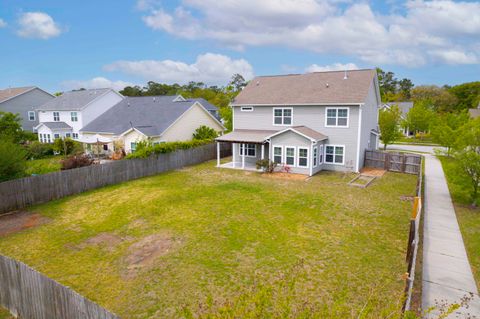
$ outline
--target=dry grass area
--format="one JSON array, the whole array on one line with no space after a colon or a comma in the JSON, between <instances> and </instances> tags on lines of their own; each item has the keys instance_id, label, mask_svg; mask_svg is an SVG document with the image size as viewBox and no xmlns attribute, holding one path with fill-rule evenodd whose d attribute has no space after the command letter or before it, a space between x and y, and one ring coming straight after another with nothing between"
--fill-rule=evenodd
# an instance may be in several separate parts
<instances>
[{"instance_id":1,"label":"dry grass area","mask_svg":"<svg viewBox=\"0 0 480 319\"><path fill-rule=\"evenodd\" d=\"M256 173L215 168L212 161L204 164L88 192L31 208L50 222L0 238L0 252L18 259L81 293L124 318L170 318L174 317L243 318L398 318L402 300L405 247L407 240L411 202L400 199L414 195L416 176L388 172L365 190L347 186L353 175L324 172L306 180L266 178Z\"/></svg>"}]
</instances>

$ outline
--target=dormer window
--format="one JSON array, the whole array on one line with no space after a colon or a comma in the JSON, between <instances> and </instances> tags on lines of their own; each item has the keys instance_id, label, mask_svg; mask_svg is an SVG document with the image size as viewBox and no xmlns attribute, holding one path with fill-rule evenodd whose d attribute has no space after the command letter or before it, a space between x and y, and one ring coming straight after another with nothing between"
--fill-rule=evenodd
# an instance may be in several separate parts
<instances>
[{"instance_id":1,"label":"dormer window","mask_svg":"<svg viewBox=\"0 0 480 319\"><path fill-rule=\"evenodd\" d=\"M293 121L293 108L274 108L273 111L273 125L282 126L287 126L292 125Z\"/></svg>"},{"instance_id":2,"label":"dormer window","mask_svg":"<svg viewBox=\"0 0 480 319\"><path fill-rule=\"evenodd\" d=\"M58 122L56 121L60 121L60 117L59 112L53 112L53 121Z\"/></svg>"}]
</instances>

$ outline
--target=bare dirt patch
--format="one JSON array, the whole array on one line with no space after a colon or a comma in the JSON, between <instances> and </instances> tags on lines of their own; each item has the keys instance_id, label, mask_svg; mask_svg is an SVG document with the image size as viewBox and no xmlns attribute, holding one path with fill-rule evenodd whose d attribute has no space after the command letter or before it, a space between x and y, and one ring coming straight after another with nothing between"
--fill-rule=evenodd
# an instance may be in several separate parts
<instances>
[{"instance_id":1,"label":"bare dirt patch","mask_svg":"<svg viewBox=\"0 0 480 319\"><path fill-rule=\"evenodd\" d=\"M101 246L106 248L108 250L113 252L114 248L124 241L132 238L126 237L121 237L114 234L108 233L100 233L97 235L92 237L77 245L70 247L74 249L80 250L90 246Z\"/></svg>"},{"instance_id":2,"label":"bare dirt patch","mask_svg":"<svg viewBox=\"0 0 480 319\"><path fill-rule=\"evenodd\" d=\"M378 168L377 168L366 167L362 168L360 172L362 175L369 176L381 177L382 176L386 173L386 170Z\"/></svg>"},{"instance_id":3,"label":"bare dirt patch","mask_svg":"<svg viewBox=\"0 0 480 319\"><path fill-rule=\"evenodd\" d=\"M36 227L46 223L50 220L48 218L37 213L33 213L24 211L17 211L4 215L0 215L0 237L19 232L23 230Z\"/></svg>"},{"instance_id":4,"label":"bare dirt patch","mask_svg":"<svg viewBox=\"0 0 480 319\"><path fill-rule=\"evenodd\" d=\"M180 239L167 234L152 234L131 245L128 250L128 255L124 258L124 262L126 265L127 270L125 276L129 278L133 277L139 269L145 268L149 268L153 266L157 258L170 253L178 248L181 243Z\"/></svg>"}]
</instances>

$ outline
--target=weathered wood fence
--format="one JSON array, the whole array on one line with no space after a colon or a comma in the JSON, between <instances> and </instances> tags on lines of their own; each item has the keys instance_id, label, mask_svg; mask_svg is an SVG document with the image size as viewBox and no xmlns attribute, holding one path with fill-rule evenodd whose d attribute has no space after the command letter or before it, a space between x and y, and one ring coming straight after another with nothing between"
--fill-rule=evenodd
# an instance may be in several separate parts
<instances>
[{"instance_id":1,"label":"weathered wood fence","mask_svg":"<svg viewBox=\"0 0 480 319\"><path fill-rule=\"evenodd\" d=\"M119 183L176 169L186 166L200 163L216 158L216 144L212 143L195 148L162 154L145 159L135 159L115 161L109 163L50 173L45 175L33 176L0 183L0 214L14 210L25 208L30 205L42 203L105 186ZM221 157L231 156L231 144L221 143Z\"/></svg>"},{"instance_id":2,"label":"weathered wood fence","mask_svg":"<svg viewBox=\"0 0 480 319\"><path fill-rule=\"evenodd\" d=\"M422 157L420 157L420 161L416 192L416 196L414 200L410 222L409 239L408 239L406 259L407 267L407 273L405 289L405 301L403 307L404 311L410 310L413 291L413 287L415 278L415 273L418 249L420 240L420 233L419 229L423 203L423 180Z\"/></svg>"},{"instance_id":3,"label":"weathered wood fence","mask_svg":"<svg viewBox=\"0 0 480 319\"><path fill-rule=\"evenodd\" d=\"M422 157L423 156L415 154L407 153L401 153L385 152L373 150L365 150L365 167L371 167L384 169L390 171L400 172L414 174L419 174L421 165Z\"/></svg>"},{"instance_id":4,"label":"weathered wood fence","mask_svg":"<svg viewBox=\"0 0 480 319\"><path fill-rule=\"evenodd\" d=\"M20 262L4 256L0 255L0 305L11 312L15 317L27 319L118 319L119 317L80 295L74 291L43 275L35 270Z\"/></svg>"}]
</instances>

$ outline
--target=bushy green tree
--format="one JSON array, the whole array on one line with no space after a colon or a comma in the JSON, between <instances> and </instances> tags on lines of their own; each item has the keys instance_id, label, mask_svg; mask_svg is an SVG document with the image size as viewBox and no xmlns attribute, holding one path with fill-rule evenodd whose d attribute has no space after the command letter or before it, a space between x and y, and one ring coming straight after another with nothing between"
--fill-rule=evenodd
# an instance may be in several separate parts
<instances>
[{"instance_id":1,"label":"bushy green tree","mask_svg":"<svg viewBox=\"0 0 480 319\"><path fill-rule=\"evenodd\" d=\"M433 112L425 101L421 101L415 103L413 107L411 108L407 114L406 119L404 126L408 127L412 131L416 133L421 132L426 132L429 130L431 122L434 116L434 112Z\"/></svg>"},{"instance_id":2,"label":"bushy green tree","mask_svg":"<svg viewBox=\"0 0 480 319\"><path fill-rule=\"evenodd\" d=\"M379 125L381 136L382 143L384 144L384 149L386 149L387 145L391 144L401 137L400 128L401 112L397 105L393 105L391 108L387 109L380 110L379 119Z\"/></svg>"},{"instance_id":3,"label":"bushy green tree","mask_svg":"<svg viewBox=\"0 0 480 319\"><path fill-rule=\"evenodd\" d=\"M198 127L193 134L193 139L196 140L211 140L215 139L218 135L218 134L214 129L204 125L203 125L199 127Z\"/></svg>"},{"instance_id":4,"label":"bushy green tree","mask_svg":"<svg viewBox=\"0 0 480 319\"><path fill-rule=\"evenodd\" d=\"M63 155L68 155L81 153L83 151L81 143L75 141L70 138L59 138L54 140L53 146L53 150Z\"/></svg>"},{"instance_id":5,"label":"bushy green tree","mask_svg":"<svg viewBox=\"0 0 480 319\"><path fill-rule=\"evenodd\" d=\"M431 134L433 141L447 148L447 156L450 156L451 149L454 148L456 142L458 137L458 132L462 126L469 122L469 117L467 112L463 112L458 114L454 113L449 113L441 115L437 115L433 118L431 126Z\"/></svg>"},{"instance_id":6,"label":"bushy green tree","mask_svg":"<svg viewBox=\"0 0 480 319\"><path fill-rule=\"evenodd\" d=\"M449 92L448 88L431 85L429 86L425 85L423 86L417 86L411 90L411 96L416 105L418 103L423 103L433 110L439 113L450 112L456 110L458 100L455 95Z\"/></svg>"},{"instance_id":7,"label":"bushy green tree","mask_svg":"<svg viewBox=\"0 0 480 319\"><path fill-rule=\"evenodd\" d=\"M4 139L0 139L0 182L12 179L19 178L23 176L26 168L25 163L27 154L22 146L9 140Z\"/></svg>"},{"instance_id":8,"label":"bushy green tree","mask_svg":"<svg viewBox=\"0 0 480 319\"><path fill-rule=\"evenodd\" d=\"M456 105L455 110L466 110L470 108L476 108L480 102L480 81L475 82L465 83L458 85L454 86L449 89L449 92L453 94L457 98L458 102Z\"/></svg>"}]
</instances>

